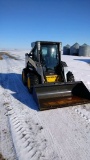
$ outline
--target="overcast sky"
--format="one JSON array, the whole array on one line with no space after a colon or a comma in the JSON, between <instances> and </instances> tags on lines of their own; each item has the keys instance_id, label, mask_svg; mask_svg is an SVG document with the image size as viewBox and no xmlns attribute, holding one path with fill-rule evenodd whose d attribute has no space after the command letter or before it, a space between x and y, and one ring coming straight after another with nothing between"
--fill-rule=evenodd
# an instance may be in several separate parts
<instances>
[{"instance_id":1,"label":"overcast sky","mask_svg":"<svg viewBox=\"0 0 90 160\"><path fill-rule=\"evenodd\" d=\"M60 41L64 44L63 45L69 44L71 45L77 42L81 45L84 43L86 43L90 45L90 0L0 0L0 48L28 48L28 50L31 46L31 42L38 40L43 40Z\"/></svg>"}]
</instances>

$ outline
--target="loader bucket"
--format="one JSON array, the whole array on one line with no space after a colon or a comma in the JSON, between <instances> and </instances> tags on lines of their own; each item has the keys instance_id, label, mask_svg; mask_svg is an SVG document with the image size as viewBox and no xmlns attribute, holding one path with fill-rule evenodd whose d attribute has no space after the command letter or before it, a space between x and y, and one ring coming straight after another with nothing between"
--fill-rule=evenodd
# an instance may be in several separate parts
<instances>
[{"instance_id":1,"label":"loader bucket","mask_svg":"<svg viewBox=\"0 0 90 160\"><path fill-rule=\"evenodd\" d=\"M83 104L88 103L90 103L90 93L82 81L78 81L76 82L72 82L60 83L56 83L42 84L38 85L33 88L33 95L34 99L38 106L40 110L44 110L49 109L57 108L70 106Z\"/></svg>"}]
</instances>

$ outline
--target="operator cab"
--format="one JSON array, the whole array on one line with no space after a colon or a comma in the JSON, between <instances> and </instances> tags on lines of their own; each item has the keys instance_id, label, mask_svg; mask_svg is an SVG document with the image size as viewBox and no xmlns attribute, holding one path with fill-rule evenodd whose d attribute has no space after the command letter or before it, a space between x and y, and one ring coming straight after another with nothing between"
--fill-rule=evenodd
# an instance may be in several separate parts
<instances>
[{"instance_id":1,"label":"operator cab","mask_svg":"<svg viewBox=\"0 0 90 160\"><path fill-rule=\"evenodd\" d=\"M55 73L55 68L60 64L61 58L61 42L57 42L43 41L38 41L31 43L32 51L30 52L33 52L32 56L33 56L32 58L33 60L38 62L41 63L42 67L44 68L44 72L50 72Z\"/></svg>"},{"instance_id":2,"label":"operator cab","mask_svg":"<svg viewBox=\"0 0 90 160\"><path fill-rule=\"evenodd\" d=\"M40 49L41 61L44 68L45 66L45 72L55 73L55 68L59 65L60 59L59 55L61 55L59 53L60 43L56 42L41 42Z\"/></svg>"}]
</instances>

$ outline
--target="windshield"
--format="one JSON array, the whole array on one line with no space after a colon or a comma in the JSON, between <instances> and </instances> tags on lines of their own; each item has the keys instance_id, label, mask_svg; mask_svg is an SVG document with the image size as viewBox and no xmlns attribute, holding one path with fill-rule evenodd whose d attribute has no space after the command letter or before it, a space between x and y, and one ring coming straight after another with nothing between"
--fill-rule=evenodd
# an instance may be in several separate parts
<instances>
[{"instance_id":1,"label":"windshield","mask_svg":"<svg viewBox=\"0 0 90 160\"><path fill-rule=\"evenodd\" d=\"M46 68L54 69L54 67L56 67L58 63L59 59L58 61L58 46L56 45L41 45L41 49L42 61L44 65L45 63Z\"/></svg>"}]
</instances>

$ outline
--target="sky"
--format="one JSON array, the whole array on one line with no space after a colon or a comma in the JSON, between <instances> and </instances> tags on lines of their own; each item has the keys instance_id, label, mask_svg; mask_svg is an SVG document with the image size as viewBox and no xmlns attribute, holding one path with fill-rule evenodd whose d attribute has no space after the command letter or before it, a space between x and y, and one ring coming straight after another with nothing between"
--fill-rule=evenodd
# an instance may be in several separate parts
<instances>
[{"instance_id":1,"label":"sky","mask_svg":"<svg viewBox=\"0 0 90 160\"><path fill-rule=\"evenodd\" d=\"M72 45L77 42L81 45L84 43L90 45L90 0L0 0L0 48L8 48L19 49L17 48L27 49L31 48L31 42L39 40L52 41L58 41L62 42L63 46L68 45L66 44Z\"/></svg>"}]
</instances>

